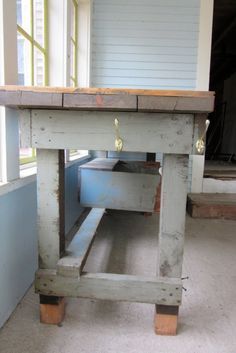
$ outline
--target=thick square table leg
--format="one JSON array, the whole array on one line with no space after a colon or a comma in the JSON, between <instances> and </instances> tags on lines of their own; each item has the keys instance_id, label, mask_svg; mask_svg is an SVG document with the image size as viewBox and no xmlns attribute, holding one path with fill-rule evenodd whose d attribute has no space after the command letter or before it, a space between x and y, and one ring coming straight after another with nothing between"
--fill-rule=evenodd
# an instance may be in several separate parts
<instances>
[{"instance_id":1,"label":"thick square table leg","mask_svg":"<svg viewBox=\"0 0 236 353\"><path fill-rule=\"evenodd\" d=\"M188 166L188 155L183 155L165 154L163 161L161 199L160 225L159 236L159 253L158 276L173 278L181 278L183 257L185 223L187 190ZM177 334L178 305L174 307L162 305L157 305L155 317L155 330L156 334L171 335Z\"/></svg>"},{"instance_id":2,"label":"thick square table leg","mask_svg":"<svg viewBox=\"0 0 236 353\"><path fill-rule=\"evenodd\" d=\"M38 227L39 249L39 269L55 269L58 261L65 250L65 238L64 215L64 150L57 150L37 149L37 166L38 170L37 177L37 191L38 213ZM53 324L60 324L64 317L64 310L65 306L63 298L55 297L40 296L40 319L42 323Z\"/></svg>"},{"instance_id":3,"label":"thick square table leg","mask_svg":"<svg viewBox=\"0 0 236 353\"><path fill-rule=\"evenodd\" d=\"M50 324L57 325L61 323L63 321L65 313L65 300L64 298L52 296L52 297L48 296L40 295L40 322L46 324Z\"/></svg>"}]
</instances>

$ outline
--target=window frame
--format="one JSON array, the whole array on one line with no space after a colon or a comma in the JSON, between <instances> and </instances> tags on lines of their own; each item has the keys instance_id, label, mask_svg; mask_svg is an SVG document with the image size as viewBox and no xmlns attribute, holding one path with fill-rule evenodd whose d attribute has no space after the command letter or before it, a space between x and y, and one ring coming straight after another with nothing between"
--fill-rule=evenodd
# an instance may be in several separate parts
<instances>
[{"instance_id":1,"label":"window frame","mask_svg":"<svg viewBox=\"0 0 236 353\"><path fill-rule=\"evenodd\" d=\"M30 77L31 85L34 86L35 84L35 55L34 51L36 47L42 55L43 53L44 64L43 68L44 78L44 86L49 86L49 58L48 35L48 0L43 0L43 41L44 45L42 46L35 38L34 23L35 25L34 6L35 8L34 0L30 0L29 10L30 18L29 20L30 26L29 34L21 25L17 24L17 35L20 34L23 38L23 39L27 40L30 46ZM34 162L36 163L36 149L32 149L32 154L28 157L21 157L19 152L19 159L20 167L25 166Z\"/></svg>"},{"instance_id":2,"label":"window frame","mask_svg":"<svg viewBox=\"0 0 236 353\"><path fill-rule=\"evenodd\" d=\"M48 41L48 0L43 0L44 21L43 25L44 27L43 34L44 46L41 46L39 42L35 40L34 25L35 21L34 14L34 0L29 0L30 2L30 33L23 29L23 27L18 24L17 25L17 33L18 33L26 40L30 43L30 49L31 55L30 59L31 79L31 85L33 86L35 85L34 70L34 65L35 67L34 60L34 49L36 48L43 54L44 58L44 86L48 86L49 84L49 62L48 64L49 57L48 52L49 54Z\"/></svg>"},{"instance_id":3,"label":"window frame","mask_svg":"<svg viewBox=\"0 0 236 353\"><path fill-rule=\"evenodd\" d=\"M70 33L70 45L72 45L74 50L73 51L72 50L70 54L71 56L73 52L74 53L73 57L73 60L74 76L71 72L71 65L70 68L70 81L72 81L74 87L78 86L78 40L78 11L79 5L78 0L70 0L71 2L70 6L73 6L74 8L74 14L73 18L74 24L74 33ZM73 19L71 18L70 18L71 20Z\"/></svg>"},{"instance_id":4,"label":"window frame","mask_svg":"<svg viewBox=\"0 0 236 353\"><path fill-rule=\"evenodd\" d=\"M70 59L73 59L70 61L69 68L69 81L71 86L71 84L75 87L79 86L78 85L78 70L79 48L79 4L78 0L68 0L69 2L69 7L68 9L70 14L69 17L71 24L74 23L73 24L72 29L73 27L73 33L70 32L69 40L69 51ZM81 152L81 150L68 150L65 154L66 158L66 162L70 162L83 158L89 154L88 150ZM73 60L73 66L74 72L72 73L71 61ZM70 30L71 32L71 25L70 26ZM73 16L70 15L73 13ZM73 51L72 49L73 46Z\"/></svg>"},{"instance_id":5,"label":"window frame","mask_svg":"<svg viewBox=\"0 0 236 353\"><path fill-rule=\"evenodd\" d=\"M0 59L1 63L0 68L0 85L12 85L17 84L17 59L16 30L16 2L4 0L0 0ZM18 151L19 147L18 140L18 119L17 112L13 109L2 107L0 107L0 183L3 184L10 182L19 178L19 160Z\"/></svg>"}]
</instances>

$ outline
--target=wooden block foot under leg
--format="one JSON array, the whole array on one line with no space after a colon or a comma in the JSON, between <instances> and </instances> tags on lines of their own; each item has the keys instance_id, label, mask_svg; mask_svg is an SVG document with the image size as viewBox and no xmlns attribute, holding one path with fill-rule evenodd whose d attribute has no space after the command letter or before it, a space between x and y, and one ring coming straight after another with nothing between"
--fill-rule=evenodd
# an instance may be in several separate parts
<instances>
[{"instance_id":1,"label":"wooden block foot under leg","mask_svg":"<svg viewBox=\"0 0 236 353\"><path fill-rule=\"evenodd\" d=\"M172 306L156 305L156 311L154 321L155 329L155 333L158 335L176 335L177 333L177 327L178 315L179 307L177 306Z\"/></svg>"},{"instance_id":2,"label":"wooden block foot under leg","mask_svg":"<svg viewBox=\"0 0 236 353\"><path fill-rule=\"evenodd\" d=\"M65 313L65 299L62 297L40 295L40 322L46 324L58 325L59 324L63 321Z\"/></svg>"}]
</instances>

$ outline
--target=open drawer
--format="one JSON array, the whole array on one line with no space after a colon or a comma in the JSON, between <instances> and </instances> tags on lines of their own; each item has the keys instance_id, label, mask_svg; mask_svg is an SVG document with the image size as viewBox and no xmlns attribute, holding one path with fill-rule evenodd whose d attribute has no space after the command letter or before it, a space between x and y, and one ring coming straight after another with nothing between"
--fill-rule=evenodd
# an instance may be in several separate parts
<instances>
[{"instance_id":1,"label":"open drawer","mask_svg":"<svg viewBox=\"0 0 236 353\"><path fill-rule=\"evenodd\" d=\"M119 161L118 159L108 159L98 158L81 166L81 182L80 201L82 206L90 207L114 209L135 211L150 212L159 211L160 179L159 170L160 164L156 162Z\"/></svg>"}]
</instances>

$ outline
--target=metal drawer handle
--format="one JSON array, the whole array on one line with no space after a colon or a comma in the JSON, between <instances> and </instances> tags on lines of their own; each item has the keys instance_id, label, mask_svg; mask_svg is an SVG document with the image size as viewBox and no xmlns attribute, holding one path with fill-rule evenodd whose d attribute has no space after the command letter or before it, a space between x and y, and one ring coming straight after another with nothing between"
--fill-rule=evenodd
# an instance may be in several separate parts
<instances>
[{"instance_id":1,"label":"metal drawer handle","mask_svg":"<svg viewBox=\"0 0 236 353\"><path fill-rule=\"evenodd\" d=\"M115 147L117 152L121 152L123 148L123 141L121 137L120 136L119 125L119 121L116 117L114 121L115 127L116 138L115 141Z\"/></svg>"},{"instance_id":2,"label":"metal drawer handle","mask_svg":"<svg viewBox=\"0 0 236 353\"><path fill-rule=\"evenodd\" d=\"M205 125L205 130L200 139L197 140L196 145L197 152L200 154L203 154L205 150L205 139L208 128L210 124L210 121L208 120L207 119Z\"/></svg>"}]
</instances>

